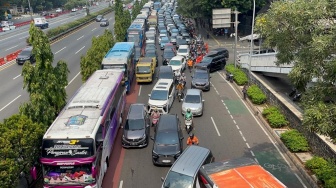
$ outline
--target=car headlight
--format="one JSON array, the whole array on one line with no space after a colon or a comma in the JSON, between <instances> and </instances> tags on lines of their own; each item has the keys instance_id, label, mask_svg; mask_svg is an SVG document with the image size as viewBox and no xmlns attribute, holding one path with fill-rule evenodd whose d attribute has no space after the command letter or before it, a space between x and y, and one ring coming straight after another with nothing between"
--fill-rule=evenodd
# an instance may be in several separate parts
<instances>
[{"instance_id":1,"label":"car headlight","mask_svg":"<svg viewBox=\"0 0 336 188\"><path fill-rule=\"evenodd\" d=\"M142 137L142 138L146 138L146 134L144 133Z\"/></svg>"}]
</instances>

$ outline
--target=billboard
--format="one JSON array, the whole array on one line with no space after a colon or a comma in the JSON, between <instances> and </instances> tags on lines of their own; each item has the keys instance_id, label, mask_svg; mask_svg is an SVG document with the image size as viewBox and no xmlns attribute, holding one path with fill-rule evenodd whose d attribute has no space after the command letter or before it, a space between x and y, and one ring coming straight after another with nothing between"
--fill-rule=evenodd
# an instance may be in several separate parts
<instances>
[{"instance_id":1,"label":"billboard","mask_svg":"<svg viewBox=\"0 0 336 188\"><path fill-rule=\"evenodd\" d=\"M212 12L212 18L213 18L212 22L213 28L230 28L231 26L231 9L229 8L224 8L222 9L213 9Z\"/></svg>"}]
</instances>

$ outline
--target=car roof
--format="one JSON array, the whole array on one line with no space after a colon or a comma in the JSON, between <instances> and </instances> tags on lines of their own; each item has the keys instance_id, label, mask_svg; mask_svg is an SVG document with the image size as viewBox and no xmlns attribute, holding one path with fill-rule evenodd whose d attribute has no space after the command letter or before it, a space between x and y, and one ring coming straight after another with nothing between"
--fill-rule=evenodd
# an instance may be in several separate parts
<instances>
[{"instance_id":1,"label":"car roof","mask_svg":"<svg viewBox=\"0 0 336 188\"><path fill-rule=\"evenodd\" d=\"M128 116L127 118L130 119L143 119L144 117L143 110L144 112L145 106L145 105L141 103L134 103L136 104L131 104L129 109Z\"/></svg>"},{"instance_id":2,"label":"car roof","mask_svg":"<svg viewBox=\"0 0 336 188\"><path fill-rule=\"evenodd\" d=\"M160 66L159 72L160 70L160 72L163 71L168 71L166 70L170 71L171 70L172 72L172 67L170 66Z\"/></svg>"},{"instance_id":3,"label":"car roof","mask_svg":"<svg viewBox=\"0 0 336 188\"><path fill-rule=\"evenodd\" d=\"M180 45L179 48L180 50L182 48L189 49L189 46L187 45Z\"/></svg>"},{"instance_id":4,"label":"car roof","mask_svg":"<svg viewBox=\"0 0 336 188\"><path fill-rule=\"evenodd\" d=\"M171 79L159 79L153 89L154 90L169 90L169 87L173 84L173 80Z\"/></svg>"},{"instance_id":5,"label":"car roof","mask_svg":"<svg viewBox=\"0 0 336 188\"><path fill-rule=\"evenodd\" d=\"M157 131L163 131L172 130L176 131L178 130L178 126L175 125L178 125L178 117L174 114L162 114L160 117L158 126Z\"/></svg>"},{"instance_id":6,"label":"car roof","mask_svg":"<svg viewBox=\"0 0 336 188\"><path fill-rule=\"evenodd\" d=\"M186 95L200 95L201 94L201 90L197 89L187 89Z\"/></svg>"},{"instance_id":7,"label":"car roof","mask_svg":"<svg viewBox=\"0 0 336 188\"><path fill-rule=\"evenodd\" d=\"M33 47L32 46L28 46L26 47L21 51L32 51Z\"/></svg>"},{"instance_id":8,"label":"car roof","mask_svg":"<svg viewBox=\"0 0 336 188\"><path fill-rule=\"evenodd\" d=\"M181 60L185 57L181 56L177 55L178 56L174 56L171 60Z\"/></svg>"}]
</instances>

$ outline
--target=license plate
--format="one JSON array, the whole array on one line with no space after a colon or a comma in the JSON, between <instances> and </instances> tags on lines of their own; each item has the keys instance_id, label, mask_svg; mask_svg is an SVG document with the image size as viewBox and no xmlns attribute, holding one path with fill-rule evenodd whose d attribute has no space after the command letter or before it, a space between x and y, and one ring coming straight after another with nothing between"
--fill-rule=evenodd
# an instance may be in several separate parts
<instances>
[{"instance_id":1,"label":"license plate","mask_svg":"<svg viewBox=\"0 0 336 188\"><path fill-rule=\"evenodd\" d=\"M163 163L170 163L172 161L170 160L162 160Z\"/></svg>"},{"instance_id":2,"label":"license plate","mask_svg":"<svg viewBox=\"0 0 336 188\"><path fill-rule=\"evenodd\" d=\"M130 145L135 146L137 144L135 143L130 143Z\"/></svg>"}]
</instances>

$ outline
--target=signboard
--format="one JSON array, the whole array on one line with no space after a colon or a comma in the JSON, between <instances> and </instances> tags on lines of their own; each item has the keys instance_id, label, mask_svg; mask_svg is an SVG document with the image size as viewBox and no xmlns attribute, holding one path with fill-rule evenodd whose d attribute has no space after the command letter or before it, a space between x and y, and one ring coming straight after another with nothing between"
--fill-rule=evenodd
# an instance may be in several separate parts
<instances>
[{"instance_id":1,"label":"signboard","mask_svg":"<svg viewBox=\"0 0 336 188\"><path fill-rule=\"evenodd\" d=\"M82 158L89 157L94 155L94 143L93 139L63 139L59 140L59 139L50 140L46 139L47 140L43 140L42 147L42 157L47 158Z\"/></svg>"},{"instance_id":2,"label":"signboard","mask_svg":"<svg viewBox=\"0 0 336 188\"><path fill-rule=\"evenodd\" d=\"M231 9L229 8L226 8L222 9L213 9L212 11L213 21L212 19L213 28L230 28L231 26Z\"/></svg>"}]
</instances>

